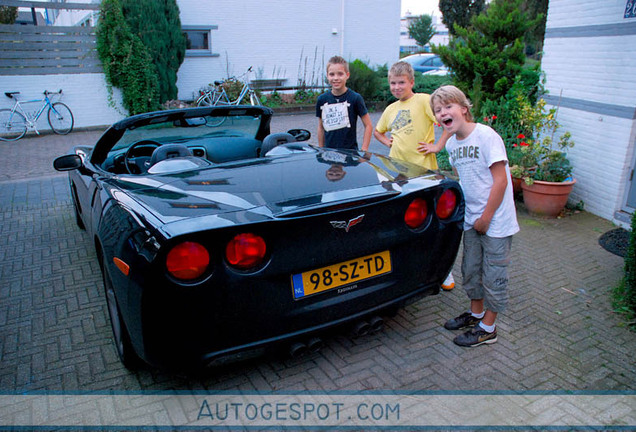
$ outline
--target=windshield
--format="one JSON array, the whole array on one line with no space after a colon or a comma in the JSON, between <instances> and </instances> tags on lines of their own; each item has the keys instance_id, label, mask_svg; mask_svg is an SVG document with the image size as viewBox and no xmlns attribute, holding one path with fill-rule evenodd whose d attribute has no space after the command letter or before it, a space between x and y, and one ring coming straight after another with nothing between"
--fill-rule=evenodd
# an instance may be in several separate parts
<instances>
[{"instance_id":1,"label":"windshield","mask_svg":"<svg viewBox=\"0 0 636 432\"><path fill-rule=\"evenodd\" d=\"M127 148L132 144L144 140L152 140L162 144L167 143L185 143L213 137L230 137L255 138L261 123L261 115L234 115L230 116L205 116L182 118L175 120L169 120L165 117L155 118L151 123L126 129L122 136L111 150L112 153Z\"/></svg>"}]
</instances>

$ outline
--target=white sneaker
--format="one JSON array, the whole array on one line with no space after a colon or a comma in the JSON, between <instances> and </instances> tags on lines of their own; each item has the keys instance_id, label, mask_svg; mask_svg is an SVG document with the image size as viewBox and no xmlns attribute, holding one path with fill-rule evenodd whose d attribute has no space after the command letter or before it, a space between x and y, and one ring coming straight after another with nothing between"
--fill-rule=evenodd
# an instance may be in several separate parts
<instances>
[{"instance_id":1,"label":"white sneaker","mask_svg":"<svg viewBox=\"0 0 636 432\"><path fill-rule=\"evenodd\" d=\"M455 286L455 282L452 273L449 273L447 277L443 283L442 284L441 288L444 290L448 291L452 290Z\"/></svg>"}]
</instances>

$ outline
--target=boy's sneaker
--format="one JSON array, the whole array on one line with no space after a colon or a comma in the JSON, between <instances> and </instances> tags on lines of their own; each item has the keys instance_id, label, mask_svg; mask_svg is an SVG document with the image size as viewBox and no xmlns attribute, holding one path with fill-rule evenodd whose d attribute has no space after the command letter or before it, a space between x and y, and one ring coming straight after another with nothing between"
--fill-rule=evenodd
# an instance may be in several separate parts
<instances>
[{"instance_id":1,"label":"boy's sneaker","mask_svg":"<svg viewBox=\"0 0 636 432\"><path fill-rule=\"evenodd\" d=\"M441 286L442 289L448 291L452 290L455 286L455 282L452 273L449 273L447 277Z\"/></svg>"},{"instance_id":2,"label":"boy's sneaker","mask_svg":"<svg viewBox=\"0 0 636 432\"><path fill-rule=\"evenodd\" d=\"M484 344L491 344L497 342L497 334L496 329L491 333L488 332L481 327L477 325L476 327L454 338L453 342L459 346L468 347L475 347Z\"/></svg>"},{"instance_id":3,"label":"boy's sneaker","mask_svg":"<svg viewBox=\"0 0 636 432\"><path fill-rule=\"evenodd\" d=\"M474 317L470 312L465 312L457 317L449 320L444 324L444 327L449 330L456 330L468 327L473 327L479 323L482 319Z\"/></svg>"}]
</instances>

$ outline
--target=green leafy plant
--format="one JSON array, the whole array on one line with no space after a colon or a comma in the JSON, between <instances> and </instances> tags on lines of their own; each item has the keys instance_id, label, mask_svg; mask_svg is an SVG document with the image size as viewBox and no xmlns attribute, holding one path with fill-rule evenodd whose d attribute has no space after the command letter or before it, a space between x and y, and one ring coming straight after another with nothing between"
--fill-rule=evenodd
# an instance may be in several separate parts
<instances>
[{"instance_id":1,"label":"green leafy plant","mask_svg":"<svg viewBox=\"0 0 636 432\"><path fill-rule=\"evenodd\" d=\"M433 52L437 53L445 64L452 71L454 83L467 93L472 102L476 112L480 112L480 103L485 100L496 100L506 95L525 64L525 57L523 40L527 32L539 24L541 17L531 18L519 8L523 0L493 0L484 12L471 18L470 25L465 27L455 24L454 29L455 36L451 37L448 46L433 45Z\"/></svg>"},{"instance_id":2,"label":"green leafy plant","mask_svg":"<svg viewBox=\"0 0 636 432\"><path fill-rule=\"evenodd\" d=\"M186 45L186 38L182 29L176 0L121 0L123 14L131 32L139 37L145 46L156 69L158 82L158 99L160 103L177 98L177 72L185 57Z\"/></svg>"},{"instance_id":3,"label":"green leafy plant","mask_svg":"<svg viewBox=\"0 0 636 432\"><path fill-rule=\"evenodd\" d=\"M625 316L629 324L632 328L636 328L636 213L633 213L631 223L631 231L629 244L624 261L624 277L617 286L613 289L612 296L613 308L619 313Z\"/></svg>"},{"instance_id":4,"label":"green leafy plant","mask_svg":"<svg viewBox=\"0 0 636 432\"><path fill-rule=\"evenodd\" d=\"M361 95L365 101L372 99L374 94L376 94L380 85L380 82L374 70L361 60L357 59L349 63L350 76L347 82L347 87L350 88Z\"/></svg>"},{"instance_id":5,"label":"green leafy plant","mask_svg":"<svg viewBox=\"0 0 636 432\"><path fill-rule=\"evenodd\" d=\"M18 7L12 6L0 6L0 24L14 24L18 16Z\"/></svg>"},{"instance_id":6,"label":"green leafy plant","mask_svg":"<svg viewBox=\"0 0 636 432\"><path fill-rule=\"evenodd\" d=\"M158 79L157 72L150 55L140 38L131 32L124 18L121 5L119 0L103 0L100 7L100 20L97 32L97 51L103 67L106 79L109 85L122 89L123 104L130 114L136 114L159 109L158 94ZM112 88L109 87L109 99L112 103Z\"/></svg>"}]
</instances>

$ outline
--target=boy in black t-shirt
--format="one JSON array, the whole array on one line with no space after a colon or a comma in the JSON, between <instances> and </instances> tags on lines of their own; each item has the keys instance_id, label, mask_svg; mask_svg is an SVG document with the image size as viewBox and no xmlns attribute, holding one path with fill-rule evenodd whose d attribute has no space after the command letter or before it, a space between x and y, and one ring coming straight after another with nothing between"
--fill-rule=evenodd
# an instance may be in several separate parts
<instances>
[{"instance_id":1,"label":"boy in black t-shirt","mask_svg":"<svg viewBox=\"0 0 636 432\"><path fill-rule=\"evenodd\" d=\"M356 128L357 122L357 117L360 117L365 128L361 150L367 152L373 131L373 126L363 99L359 94L346 87L346 83L350 75L347 62L341 56L335 56L328 60L327 69L327 75L331 90L319 96L316 105L316 115L319 119L318 130L318 142L320 147L325 147L343 149L358 149Z\"/></svg>"}]
</instances>

